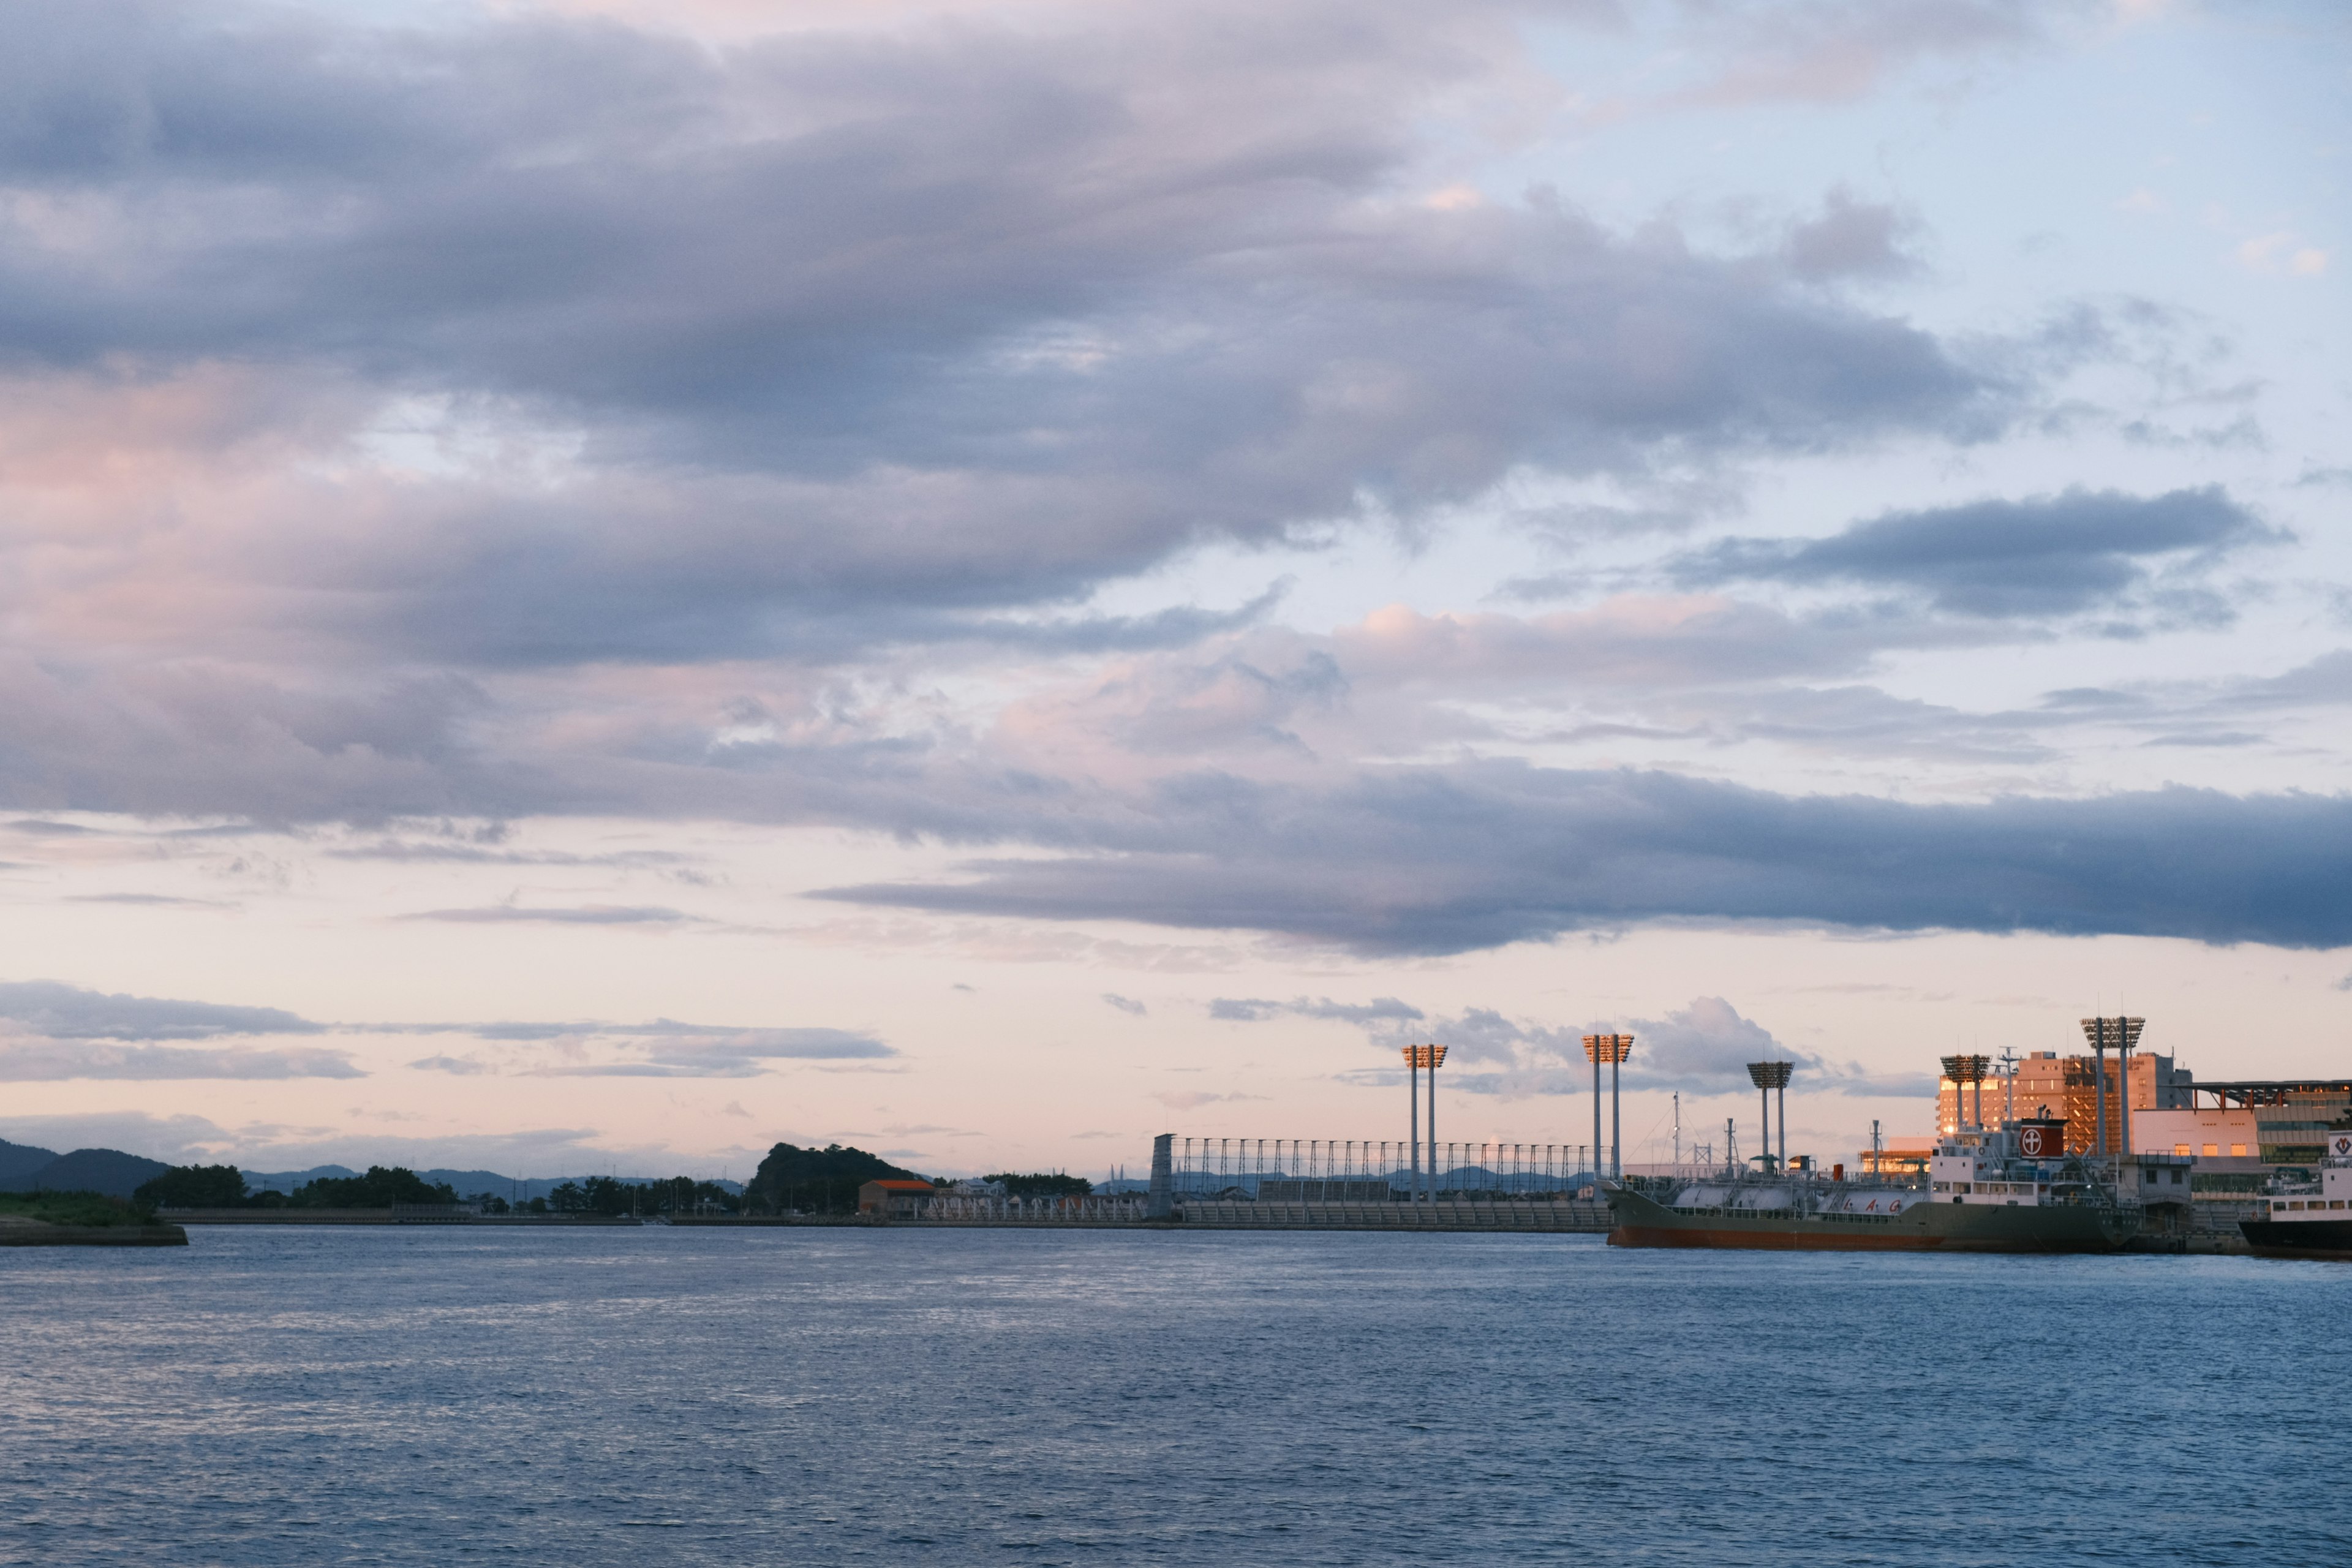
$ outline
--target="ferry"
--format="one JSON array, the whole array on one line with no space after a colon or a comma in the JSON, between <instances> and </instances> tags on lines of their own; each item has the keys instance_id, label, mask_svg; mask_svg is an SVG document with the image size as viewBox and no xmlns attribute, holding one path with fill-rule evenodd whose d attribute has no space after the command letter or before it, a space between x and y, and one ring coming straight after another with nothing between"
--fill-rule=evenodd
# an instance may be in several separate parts
<instances>
[{"instance_id":1,"label":"ferry","mask_svg":"<svg viewBox=\"0 0 2352 1568\"><path fill-rule=\"evenodd\" d=\"M2122 1249L2140 1231L2145 1209L2100 1173L2105 1163L2063 1153L2063 1121L2038 1118L1990 1129L1967 1129L1940 1139L1930 1157L1926 1184L1906 1186L1874 1176L1849 1183L1840 1169L1826 1179L1815 1172L1730 1171L1681 1182L1654 1194L1623 1182L1603 1183L1614 1226L1607 1238L1611 1246L1845 1251L2109 1252Z\"/></svg>"},{"instance_id":2,"label":"ferry","mask_svg":"<svg viewBox=\"0 0 2352 1568\"><path fill-rule=\"evenodd\" d=\"M2266 1212L2260 1217L2241 1220L2241 1229L2252 1251L2265 1257L2352 1258L2352 1131L2330 1131L2317 1184L2278 1188L2266 1195Z\"/></svg>"}]
</instances>

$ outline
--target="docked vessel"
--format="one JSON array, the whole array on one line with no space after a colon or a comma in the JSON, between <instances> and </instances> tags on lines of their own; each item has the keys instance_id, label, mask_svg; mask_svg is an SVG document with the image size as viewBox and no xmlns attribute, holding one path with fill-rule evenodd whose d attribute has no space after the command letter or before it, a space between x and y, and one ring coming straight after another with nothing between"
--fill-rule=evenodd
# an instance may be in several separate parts
<instances>
[{"instance_id":1,"label":"docked vessel","mask_svg":"<svg viewBox=\"0 0 2352 1568\"><path fill-rule=\"evenodd\" d=\"M1996 1130L1963 1130L1938 1141L1924 1184L1906 1186L1874 1177L1851 1182L1806 1171L1776 1172L1768 1159L1761 1172L1727 1171L1643 1191L1626 1182L1604 1184L1615 1226L1607 1238L1614 1246L1848 1251L2103 1252L2119 1250L2141 1230L2143 1209L2100 1175L2101 1163L2063 1153L2063 1122L2042 1120L2011 1123Z\"/></svg>"},{"instance_id":2,"label":"docked vessel","mask_svg":"<svg viewBox=\"0 0 2352 1568\"><path fill-rule=\"evenodd\" d=\"M2352 1131L2330 1131L2316 1184L2277 1189L2266 1195L2266 1212L2260 1217L2242 1220L2240 1227L2249 1246L2257 1254L2269 1257L2352 1258Z\"/></svg>"}]
</instances>

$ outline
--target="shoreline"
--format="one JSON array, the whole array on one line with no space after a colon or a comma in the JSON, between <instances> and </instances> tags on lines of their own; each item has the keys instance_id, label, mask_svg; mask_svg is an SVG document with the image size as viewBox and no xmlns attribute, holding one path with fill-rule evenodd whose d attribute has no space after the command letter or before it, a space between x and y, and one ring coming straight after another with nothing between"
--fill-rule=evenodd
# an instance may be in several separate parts
<instances>
[{"instance_id":1,"label":"shoreline","mask_svg":"<svg viewBox=\"0 0 2352 1568\"><path fill-rule=\"evenodd\" d=\"M67 1226L35 1220L16 1219L0 1225L0 1247L184 1247L189 1244L185 1230L175 1223L130 1226Z\"/></svg>"}]
</instances>

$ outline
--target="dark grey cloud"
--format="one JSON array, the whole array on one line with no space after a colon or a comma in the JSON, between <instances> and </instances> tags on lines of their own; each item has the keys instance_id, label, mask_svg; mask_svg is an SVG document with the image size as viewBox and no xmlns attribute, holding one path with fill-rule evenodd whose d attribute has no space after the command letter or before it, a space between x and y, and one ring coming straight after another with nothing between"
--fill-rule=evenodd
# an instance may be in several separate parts
<instances>
[{"instance_id":1,"label":"dark grey cloud","mask_svg":"<svg viewBox=\"0 0 2352 1568\"><path fill-rule=\"evenodd\" d=\"M845 887L820 895L852 902L1045 919L1120 919L1181 927L1272 931L1371 952L1446 952L1652 921L1780 921L1868 930L2119 933L2314 949L2352 945L2352 909L2335 891L2352 870L2352 798L2296 794L2243 796L2179 787L2083 799L2005 797L1977 805L1925 805L1859 796L1792 796L1661 773L1576 772L1498 764L1397 772L1324 792L1204 775L1170 783L1152 801L1151 825L1053 859L972 862L964 882Z\"/></svg>"},{"instance_id":2,"label":"dark grey cloud","mask_svg":"<svg viewBox=\"0 0 2352 1568\"><path fill-rule=\"evenodd\" d=\"M1101 998L1105 1004L1120 1012L1136 1016L1147 1016L1149 1010L1146 1004L1139 1000L1114 994L1103 994Z\"/></svg>"},{"instance_id":3,"label":"dark grey cloud","mask_svg":"<svg viewBox=\"0 0 2352 1568\"><path fill-rule=\"evenodd\" d=\"M1374 499L1404 512L1471 496L1517 468L1624 468L1653 449L1816 449L1892 432L1980 435L2004 419L2021 388L1985 359L1743 258L1700 254L1662 227L1629 238L1556 203L1443 211L1420 201L1416 117L1521 68L1526 6L1312 3L1275 12L1240 5L1077 14L1077 20L800 35L711 50L610 24L547 18L401 33L268 9L12 6L0 178L68 200L117 239L118 266L30 236L0 255L0 360L110 376L221 362L486 408L584 440L573 485L419 484L399 528L294 530L265 551L273 594L261 623L469 667L823 651L898 639L1024 638L1110 647L1196 634L1211 611L1041 627L994 612L1066 604L1204 537L1271 540ZM1814 277L1864 255L1843 208L1800 247Z\"/></svg>"},{"instance_id":4,"label":"dark grey cloud","mask_svg":"<svg viewBox=\"0 0 2352 1568\"><path fill-rule=\"evenodd\" d=\"M139 907L233 910L237 907L233 901L131 892L117 892L105 894L70 895L63 901L81 903L102 903Z\"/></svg>"},{"instance_id":5,"label":"dark grey cloud","mask_svg":"<svg viewBox=\"0 0 2352 1568\"><path fill-rule=\"evenodd\" d=\"M402 920L454 923L542 923L584 925L671 925L692 922L695 918L674 909L656 906L619 906L599 905L572 908L541 908L501 905L495 906L420 911L400 916Z\"/></svg>"},{"instance_id":6,"label":"dark grey cloud","mask_svg":"<svg viewBox=\"0 0 2352 1568\"><path fill-rule=\"evenodd\" d=\"M1818 215L1791 226L1783 247L1789 267L1800 277L1817 281L1857 278L1898 278L1916 270L1916 262L1900 247L1900 240L1916 226L1916 221L1891 205L1859 201L1841 187L1830 193Z\"/></svg>"},{"instance_id":7,"label":"dark grey cloud","mask_svg":"<svg viewBox=\"0 0 2352 1568\"><path fill-rule=\"evenodd\" d=\"M889 1058L898 1053L872 1034L825 1027L759 1027L690 1024L665 1018L633 1024L609 1021L322 1024L278 1009L105 994L52 981L0 983L0 1021L14 1027L0 1032L0 1081L42 1081L78 1079L124 1079L349 1078L364 1076L347 1052L324 1047L193 1046L158 1043L289 1035L460 1035L494 1044L560 1046L555 1055L524 1063L520 1069L560 1076L749 1077L781 1060L838 1061ZM501 1063L443 1053L409 1063L412 1068L458 1073L502 1070Z\"/></svg>"},{"instance_id":8,"label":"dark grey cloud","mask_svg":"<svg viewBox=\"0 0 2352 1568\"><path fill-rule=\"evenodd\" d=\"M1820 540L1731 538L1678 559L1670 569L1687 585L1770 580L1807 584L1844 584L1918 593L1937 609L1972 616L2042 616L2074 613L2110 604L2147 586L2158 565L2206 564L2233 548L2282 539L2215 485L2149 497L2074 489L2058 495L1886 514Z\"/></svg>"},{"instance_id":9,"label":"dark grey cloud","mask_svg":"<svg viewBox=\"0 0 2352 1568\"><path fill-rule=\"evenodd\" d=\"M391 837L322 850L328 858L408 863L439 863L611 868L627 869L649 869L674 874L695 864L695 857L670 851L634 850L585 853L563 851L511 849L479 844Z\"/></svg>"},{"instance_id":10,"label":"dark grey cloud","mask_svg":"<svg viewBox=\"0 0 2352 1568\"><path fill-rule=\"evenodd\" d=\"M59 1040L174 1041L263 1035L315 1035L328 1026L276 1008L224 1005L104 993L51 981L0 982L0 1017L26 1032Z\"/></svg>"},{"instance_id":11,"label":"dark grey cloud","mask_svg":"<svg viewBox=\"0 0 2352 1568\"><path fill-rule=\"evenodd\" d=\"M1284 1015L1358 1024L1399 1023L1423 1019L1423 1010L1392 997L1381 997L1365 1004L1339 1003L1328 998L1312 999L1301 997L1286 1002L1254 999L1215 998L1209 1005L1210 1017L1223 1021L1258 1022Z\"/></svg>"},{"instance_id":12,"label":"dark grey cloud","mask_svg":"<svg viewBox=\"0 0 2352 1568\"><path fill-rule=\"evenodd\" d=\"M1831 1091L1863 1097L1933 1095L1933 1074L1874 1072L1855 1063L1837 1063L1790 1047L1722 997L1701 996L1660 1018L1616 1017L1566 1024L1510 1017L1496 1008L1472 1006L1454 1016L1435 1017L1411 1034L1449 1046L1444 1082L1454 1091L1514 1098L1591 1093L1594 1076L1581 1041L1587 1033L1632 1034L1635 1045L1617 1078L1621 1088L1710 1096L1750 1089L1748 1063L1768 1060L1789 1060L1798 1070L1792 1086L1801 1092ZM1384 1052L1409 1038L1394 1027L1375 1026L1367 1030L1368 1040ZM1381 1078L1402 1076L1383 1068Z\"/></svg>"},{"instance_id":13,"label":"dark grey cloud","mask_svg":"<svg viewBox=\"0 0 2352 1568\"><path fill-rule=\"evenodd\" d=\"M434 1033L446 1030L509 1042L561 1042L566 1048L552 1055L502 1058L438 1054L409 1062L411 1068L462 1075L506 1073L542 1077L738 1078L766 1074L777 1061L860 1061L895 1058L898 1053L875 1036L823 1027L747 1028L685 1025L659 1019L651 1025L501 1025L431 1026ZM616 1041L626 1048L617 1053L607 1048ZM421 1027L399 1032L426 1032Z\"/></svg>"},{"instance_id":14,"label":"dark grey cloud","mask_svg":"<svg viewBox=\"0 0 2352 1568\"><path fill-rule=\"evenodd\" d=\"M344 1079L364 1076L345 1051L322 1047L169 1044L262 1036L318 1035L330 1027L279 1009L102 993L52 981L0 982L0 1019L11 1027L0 1032L0 1081Z\"/></svg>"},{"instance_id":15,"label":"dark grey cloud","mask_svg":"<svg viewBox=\"0 0 2352 1568\"><path fill-rule=\"evenodd\" d=\"M345 1052L323 1047L166 1046L126 1043L112 1039L0 1037L0 1081L233 1079L353 1079L366 1076Z\"/></svg>"}]
</instances>

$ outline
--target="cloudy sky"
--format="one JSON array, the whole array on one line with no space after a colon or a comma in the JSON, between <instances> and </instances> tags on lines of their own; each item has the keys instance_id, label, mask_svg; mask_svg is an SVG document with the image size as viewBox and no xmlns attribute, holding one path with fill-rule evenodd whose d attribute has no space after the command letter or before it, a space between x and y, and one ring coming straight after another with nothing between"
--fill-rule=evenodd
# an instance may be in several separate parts
<instances>
[{"instance_id":1,"label":"cloudy sky","mask_svg":"<svg viewBox=\"0 0 2352 1568\"><path fill-rule=\"evenodd\" d=\"M1628 1157L1649 1158L1751 1111L1741 1061L1793 1058L1792 1143L1830 1156L1929 1126L1937 1052L2067 1047L2078 1016L2121 1001L2205 1078L2347 1069L2352 949L2352 22L2326 4L1229 0L323 0L309 5L6 3L0 121L0 1137L282 1168L327 1160L743 1173L772 1141L854 1141L929 1171L1142 1165L1151 1132L1377 1139L1404 1130L1400 1042L1449 1041L1444 1136L1582 1140L1577 1033L1632 1028Z\"/></svg>"}]
</instances>

